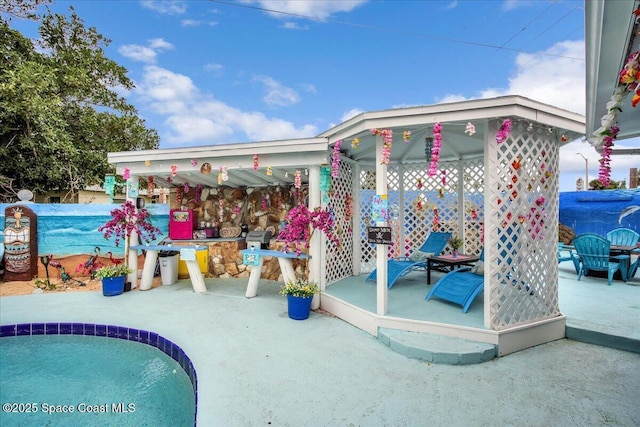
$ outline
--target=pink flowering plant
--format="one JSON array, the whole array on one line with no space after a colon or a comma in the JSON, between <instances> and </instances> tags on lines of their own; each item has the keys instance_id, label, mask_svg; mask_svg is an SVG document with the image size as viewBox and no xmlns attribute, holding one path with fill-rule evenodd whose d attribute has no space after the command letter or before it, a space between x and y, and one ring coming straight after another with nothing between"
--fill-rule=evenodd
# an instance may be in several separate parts
<instances>
[{"instance_id":1,"label":"pink flowering plant","mask_svg":"<svg viewBox=\"0 0 640 427\"><path fill-rule=\"evenodd\" d=\"M339 241L334 232L335 225L332 214L327 208L315 208L312 212L303 204L291 209L285 219L287 224L279 234L278 239L286 243L285 251L294 249L298 256L304 251L306 256L305 261L305 274L307 280L308 278L308 265L310 241L316 230L320 230L334 245L339 246Z\"/></svg>"},{"instance_id":2,"label":"pink flowering plant","mask_svg":"<svg viewBox=\"0 0 640 427\"><path fill-rule=\"evenodd\" d=\"M115 245L119 246L121 240L125 239L125 264L127 259L126 255L128 251L129 238L134 230L138 234L140 241L147 243L156 239L156 237L162 233L160 229L153 225L150 219L151 215L145 208L137 210L133 201L128 200L119 207L111 211L111 219L104 225L98 228L98 231L102 233L105 239L115 238Z\"/></svg>"}]
</instances>

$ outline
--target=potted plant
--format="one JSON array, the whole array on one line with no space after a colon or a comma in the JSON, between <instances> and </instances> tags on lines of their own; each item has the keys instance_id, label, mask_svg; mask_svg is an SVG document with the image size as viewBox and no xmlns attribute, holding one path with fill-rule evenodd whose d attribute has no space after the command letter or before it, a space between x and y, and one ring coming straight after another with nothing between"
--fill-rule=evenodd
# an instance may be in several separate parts
<instances>
[{"instance_id":1,"label":"potted plant","mask_svg":"<svg viewBox=\"0 0 640 427\"><path fill-rule=\"evenodd\" d=\"M453 237L452 237L448 240L448 244L452 247L453 251L452 254L454 258L458 256L459 248L461 248L464 243L463 239L459 237L455 236Z\"/></svg>"},{"instance_id":2,"label":"potted plant","mask_svg":"<svg viewBox=\"0 0 640 427\"><path fill-rule=\"evenodd\" d=\"M131 234L135 232L142 243L148 243L154 239L163 232L153 224L150 219L151 215L145 208L137 209L135 203L131 200L127 200L118 208L111 210L111 219L104 225L98 228L98 231L103 233L105 239L115 238L115 246L119 246L121 241L125 240L125 252L124 263L121 268L128 270L128 274L134 272L128 268L128 254ZM96 277L99 277L96 270ZM117 266L108 266L112 268Z\"/></svg>"},{"instance_id":3,"label":"potted plant","mask_svg":"<svg viewBox=\"0 0 640 427\"><path fill-rule=\"evenodd\" d=\"M300 205L290 210L286 217L286 224L278 236L278 240L284 241L286 246L284 251L294 249L299 256L304 250L305 259L304 277L285 283L279 293L287 296L289 317L296 320L302 320L308 318L310 311L313 296L320 291L318 284L309 280L309 246L311 238L316 230L321 230L332 243L339 247L339 242L333 231L334 223L331 212L327 209L317 208L313 211L309 211L305 205Z\"/></svg>"},{"instance_id":4,"label":"potted plant","mask_svg":"<svg viewBox=\"0 0 640 427\"><path fill-rule=\"evenodd\" d=\"M125 264L114 264L112 265L107 265L100 268L95 271L95 276L102 280L103 296L113 296L122 294L124 292L126 276L133 271Z\"/></svg>"}]
</instances>

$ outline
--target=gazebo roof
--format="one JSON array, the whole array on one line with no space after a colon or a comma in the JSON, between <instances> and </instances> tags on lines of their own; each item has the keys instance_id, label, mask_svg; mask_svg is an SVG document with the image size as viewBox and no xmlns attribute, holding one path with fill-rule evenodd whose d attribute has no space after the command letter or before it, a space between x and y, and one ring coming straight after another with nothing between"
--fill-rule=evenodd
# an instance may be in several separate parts
<instances>
[{"instance_id":1,"label":"gazebo roof","mask_svg":"<svg viewBox=\"0 0 640 427\"><path fill-rule=\"evenodd\" d=\"M425 138L432 135L433 125L438 122L443 123L443 143L441 153L441 162L481 157L484 151L486 124L492 119L515 118L514 126L534 126L538 132L545 132L549 129L566 136L567 142L584 135L584 118L577 114L519 96L503 97L362 113L312 138L165 149L109 153L108 162L116 167L116 173L122 175L126 167L131 174L144 178L153 176L156 187L166 187L188 183L193 186L200 184L210 187L218 187L218 172L220 167L226 168L228 179L221 185L233 187L278 185L289 185L293 183L295 171L318 165L329 163L331 146L339 139L345 141L341 146L342 154L364 165L375 165L375 137L369 132L372 128L391 129L394 134L391 163L406 163L425 162ZM472 137L464 133L468 122L474 123L476 132ZM411 143L403 142L403 131L411 131ZM201 169L206 162L211 166L211 173L202 173ZM359 148L352 148L351 142L355 137L360 140ZM258 156L258 169L254 171L254 155ZM267 167L271 167L271 175L267 175ZM173 164L176 171L171 178ZM303 181L308 181L303 173Z\"/></svg>"}]
</instances>

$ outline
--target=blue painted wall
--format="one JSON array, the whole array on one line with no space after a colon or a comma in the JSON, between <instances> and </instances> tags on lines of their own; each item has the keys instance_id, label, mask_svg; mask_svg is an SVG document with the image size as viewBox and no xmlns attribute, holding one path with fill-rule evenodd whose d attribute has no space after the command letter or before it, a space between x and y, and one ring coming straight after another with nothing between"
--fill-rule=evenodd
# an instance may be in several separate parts
<instances>
[{"instance_id":1,"label":"blue painted wall","mask_svg":"<svg viewBox=\"0 0 640 427\"><path fill-rule=\"evenodd\" d=\"M618 227L631 228L640 234L640 210L626 216L620 220L620 215L623 210L631 206L640 206L640 189L630 189L626 190L610 190L567 192L559 193L559 219L560 223L571 227L577 235L585 233L595 233L605 237L608 232Z\"/></svg>"},{"instance_id":2,"label":"blue painted wall","mask_svg":"<svg viewBox=\"0 0 640 427\"><path fill-rule=\"evenodd\" d=\"M121 242L119 247L115 246L113 238L107 241L97 229L111 219L110 211L122 206L118 204L32 204L25 205L38 214L38 249L39 255L52 254L59 257L82 254L93 254L96 246L100 246L102 255L110 250L115 255L124 256L124 242ZM169 206L162 204L153 204L146 207L151 214L151 222L163 232L156 242L168 236ZM0 232L4 242L5 209L13 204L0 204Z\"/></svg>"}]
</instances>

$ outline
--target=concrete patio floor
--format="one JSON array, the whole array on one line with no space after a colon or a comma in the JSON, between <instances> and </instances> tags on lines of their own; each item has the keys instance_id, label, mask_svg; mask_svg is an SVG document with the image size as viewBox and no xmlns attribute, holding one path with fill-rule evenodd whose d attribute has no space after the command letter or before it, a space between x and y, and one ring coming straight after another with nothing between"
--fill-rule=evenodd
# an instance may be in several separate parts
<instances>
[{"instance_id":1,"label":"concrete patio floor","mask_svg":"<svg viewBox=\"0 0 640 427\"><path fill-rule=\"evenodd\" d=\"M98 292L0 297L0 324L35 322L87 322L113 324L154 331L179 345L191 359L198 374L198 397L197 420L199 426L453 426L517 425L522 426L640 426L640 354L566 339L542 345L476 365L456 366L425 363L395 353L368 334L326 313L314 312L306 321L293 321L286 316L286 299L278 294L280 283L262 281L256 298L245 299L246 280L206 280L207 294L194 294L188 280L144 292L134 291L109 299ZM568 328L574 326L602 333L629 338L630 345L638 345L640 312L640 281L637 276L631 283L616 282L609 288L602 279L585 278L578 283L568 265L560 270L560 303L562 311L568 316ZM427 288L424 284L419 305L434 304L423 300ZM458 307L448 307L463 316Z\"/></svg>"}]
</instances>

